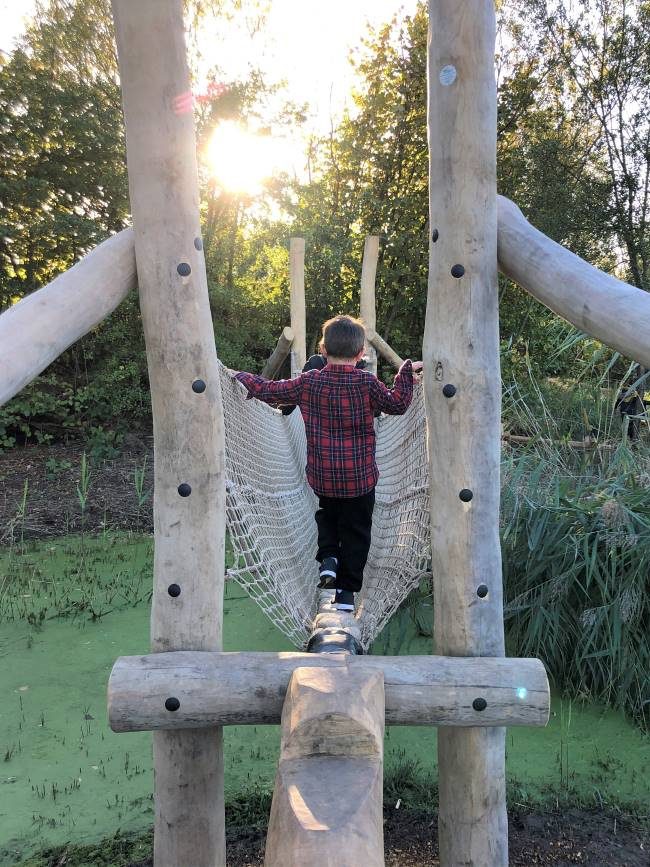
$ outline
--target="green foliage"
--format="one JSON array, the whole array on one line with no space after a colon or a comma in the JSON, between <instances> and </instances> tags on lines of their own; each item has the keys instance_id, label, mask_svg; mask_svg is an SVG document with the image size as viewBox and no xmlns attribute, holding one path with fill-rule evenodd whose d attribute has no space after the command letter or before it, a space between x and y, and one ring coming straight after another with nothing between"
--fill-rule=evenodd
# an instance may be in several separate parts
<instances>
[{"instance_id":1,"label":"green foliage","mask_svg":"<svg viewBox=\"0 0 650 867\"><path fill-rule=\"evenodd\" d=\"M502 531L506 596L506 630L510 654L542 658L555 684L571 694L605 702L632 714L645 727L650 720L650 591L648 580L650 558L649 455L633 457L623 444L614 453L599 460L581 462L565 455L551 461L536 454L514 456L503 466Z\"/></svg>"}]
</instances>

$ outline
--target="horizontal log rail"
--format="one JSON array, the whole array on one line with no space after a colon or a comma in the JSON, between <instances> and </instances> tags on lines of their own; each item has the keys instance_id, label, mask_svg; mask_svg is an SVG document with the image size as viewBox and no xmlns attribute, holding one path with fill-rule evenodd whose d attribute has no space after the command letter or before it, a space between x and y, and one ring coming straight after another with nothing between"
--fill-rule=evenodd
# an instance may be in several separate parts
<instances>
[{"instance_id":1,"label":"horizontal log rail","mask_svg":"<svg viewBox=\"0 0 650 867\"><path fill-rule=\"evenodd\" d=\"M133 230L127 229L104 241L71 268L54 279L51 283L29 295L0 315L0 405L4 404L35 378L68 347L87 333L111 313L137 285Z\"/></svg>"},{"instance_id":2,"label":"horizontal log rail","mask_svg":"<svg viewBox=\"0 0 650 867\"><path fill-rule=\"evenodd\" d=\"M498 196L498 260L500 270L546 306L582 331L646 367L650 367L650 293L623 282L597 269L546 236L530 224L516 205L505 197Z\"/></svg>"},{"instance_id":3,"label":"horizontal log rail","mask_svg":"<svg viewBox=\"0 0 650 867\"><path fill-rule=\"evenodd\" d=\"M285 326L279 338L275 348L267 361L262 371L261 375L268 379L272 379L276 376L285 360L289 354L294 341L294 332L291 327Z\"/></svg>"},{"instance_id":4,"label":"horizontal log rail","mask_svg":"<svg viewBox=\"0 0 650 867\"><path fill-rule=\"evenodd\" d=\"M366 335L367 341L376 349L378 353L388 361L395 369L399 369L403 363L403 359L392 349L389 344L372 329L366 329Z\"/></svg>"},{"instance_id":5,"label":"horizontal log rail","mask_svg":"<svg viewBox=\"0 0 650 867\"><path fill-rule=\"evenodd\" d=\"M257 652L224 653L197 651L176 651L119 658L113 668L108 685L108 709L111 728L116 732L210 727L235 724L276 724L280 722L283 702L291 675L299 666L348 665L383 673L386 697L386 723L390 725L486 726L544 726L548 721L550 702L548 681L544 667L537 659L479 658L429 656L353 656L343 653L314 654L294 652L271 653ZM478 594L474 604L481 605L482 599Z\"/></svg>"}]
</instances>

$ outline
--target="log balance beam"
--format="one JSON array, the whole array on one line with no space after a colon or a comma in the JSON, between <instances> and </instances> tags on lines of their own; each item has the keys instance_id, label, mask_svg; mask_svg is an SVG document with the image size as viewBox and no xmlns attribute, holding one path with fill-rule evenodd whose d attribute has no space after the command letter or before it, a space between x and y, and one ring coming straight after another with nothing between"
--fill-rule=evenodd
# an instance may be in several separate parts
<instances>
[{"instance_id":1,"label":"log balance beam","mask_svg":"<svg viewBox=\"0 0 650 867\"><path fill-rule=\"evenodd\" d=\"M346 667L368 673L381 672L385 685L386 723L390 725L424 725L476 727L547 725L551 698L544 665L537 659L482 658L430 656L358 656L342 653L173 651L117 658L108 683L108 709L110 726L115 732L212 728L224 725L279 724L290 678L297 668Z\"/></svg>"}]
</instances>

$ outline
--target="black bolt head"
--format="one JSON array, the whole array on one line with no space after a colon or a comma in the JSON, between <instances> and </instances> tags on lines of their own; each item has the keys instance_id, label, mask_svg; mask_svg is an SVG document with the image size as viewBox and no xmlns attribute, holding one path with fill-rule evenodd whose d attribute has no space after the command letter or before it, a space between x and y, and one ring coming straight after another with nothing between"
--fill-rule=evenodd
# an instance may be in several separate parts
<instances>
[{"instance_id":1,"label":"black bolt head","mask_svg":"<svg viewBox=\"0 0 650 867\"><path fill-rule=\"evenodd\" d=\"M462 278L465 272L465 268L459 264L455 264L451 269L451 273L454 278Z\"/></svg>"},{"instance_id":2,"label":"black bolt head","mask_svg":"<svg viewBox=\"0 0 650 867\"><path fill-rule=\"evenodd\" d=\"M180 707L180 701L175 697L170 697L165 700L165 706L166 710L173 712L178 710Z\"/></svg>"},{"instance_id":3,"label":"black bolt head","mask_svg":"<svg viewBox=\"0 0 650 867\"><path fill-rule=\"evenodd\" d=\"M488 586L484 584L480 584L482 585L479 585L476 592L478 597L482 599L488 596Z\"/></svg>"},{"instance_id":4,"label":"black bolt head","mask_svg":"<svg viewBox=\"0 0 650 867\"><path fill-rule=\"evenodd\" d=\"M474 710L480 712L485 710L487 706L487 701L483 698L479 697L474 700L472 704Z\"/></svg>"},{"instance_id":5,"label":"black bolt head","mask_svg":"<svg viewBox=\"0 0 650 867\"><path fill-rule=\"evenodd\" d=\"M200 250L199 251L203 249L203 243L201 238L197 236L194 240L194 245L196 250Z\"/></svg>"},{"instance_id":6,"label":"black bolt head","mask_svg":"<svg viewBox=\"0 0 650 867\"><path fill-rule=\"evenodd\" d=\"M176 598L181 594L181 590L180 586L176 583L171 583L168 588L168 593L171 597Z\"/></svg>"},{"instance_id":7,"label":"black bolt head","mask_svg":"<svg viewBox=\"0 0 650 867\"><path fill-rule=\"evenodd\" d=\"M439 232L437 229L433 229L432 233L431 234L431 239L433 243L436 243L439 238Z\"/></svg>"},{"instance_id":8,"label":"black bolt head","mask_svg":"<svg viewBox=\"0 0 650 867\"><path fill-rule=\"evenodd\" d=\"M456 387L452 384L445 384L442 389L443 395L447 398L453 398L457 391Z\"/></svg>"},{"instance_id":9,"label":"black bolt head","mask_svg":"<svg viewBox=\"0 0 650 867\"><path fill-rule=\"evenodd\" d=\"M178 486L178 492L181 497L186 497L190 496L192 490L190 485L186 483L182 483L182 484Z\"/></svg>"},{"instance_id":10,"label":"black bolt head","mask_svg":"<svg viewBox=\"0 0 650 867\"><path fill-rule=\"evenodd\" d=\"M203 393L206 389L206 383L200 379L196 379L192 384L192 389L195 393L199 394Z\"/></svg>"},{"instance_id":11,"label":"black bolt head","mask_svg":"<svg viewBox=\"0 0 650 867\"><path fill-rule=\"evenodd\" d=\"M469 489L462 489L459 493L459 497L462 502L468 502L472 500L473 496L473 492Z\"/></svg>"},{"instance_id":12,"label":"black bolt head","mask_svg":"<svg viewBox=\"0 0 650 867\"><path fill-rule=\"evenodd\" d=\"M180 262L177 267L177 273L182 277L188 277L191 273L191 266L185 262Z\"/></svg>"}]
</instances>

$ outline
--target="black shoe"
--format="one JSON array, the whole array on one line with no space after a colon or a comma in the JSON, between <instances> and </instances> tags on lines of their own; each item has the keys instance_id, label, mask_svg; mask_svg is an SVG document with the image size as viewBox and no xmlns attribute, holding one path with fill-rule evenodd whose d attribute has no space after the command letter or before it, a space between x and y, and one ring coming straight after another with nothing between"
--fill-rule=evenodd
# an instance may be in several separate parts
<instances>
[{"instance_id":1,"label":"black shoe","mask_svg":"<svg viewBox=\"0 0 650 867\"><path fill-rule=\"evenodd\" d=\"M336 610L344 612L354 612L354 593L351 591L337 589L332 604Z\"/></svg>"},{"instance_id":2,"label":"black shoe","mask_svg":"<svg viewBox=\"0 0 650 867\"><path fill-rule=\"evenodd\" d=\"M325 557L322 562L319 570L320 578L318 586L321 589L334 589L337 575L338 561L336 557Z\"/></svg>"}]
</instances>

